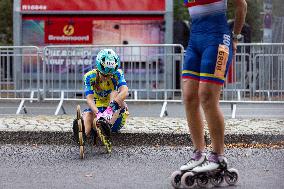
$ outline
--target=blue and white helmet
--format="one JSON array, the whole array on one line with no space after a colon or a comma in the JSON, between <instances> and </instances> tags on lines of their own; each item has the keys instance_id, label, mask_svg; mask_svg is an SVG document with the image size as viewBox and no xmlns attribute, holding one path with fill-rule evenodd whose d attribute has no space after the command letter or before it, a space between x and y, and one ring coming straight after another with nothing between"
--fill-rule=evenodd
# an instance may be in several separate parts
<instances>
[{"instance_id":1,"label":"blue and white helmet","mask_svg":"<svg viewBox=\"0 0 284 189\"><path fill-rule=\"evenodd\" d=\"M117 71L120 66L120 60L118 55L111 49L103 49L97 54L96 61L96 66L100 73L107 75L108 74L113 74Z\"/></svg>"}]
</instances>

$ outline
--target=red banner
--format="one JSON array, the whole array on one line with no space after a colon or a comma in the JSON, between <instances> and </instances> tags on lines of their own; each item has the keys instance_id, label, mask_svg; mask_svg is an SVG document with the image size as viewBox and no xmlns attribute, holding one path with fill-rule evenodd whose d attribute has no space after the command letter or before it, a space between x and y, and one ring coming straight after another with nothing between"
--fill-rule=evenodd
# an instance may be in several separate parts
<instances>
[{"instance_id":1,"label":"red banner","mask_svg":"<svg viewBox=\"0 0 284 189\"><path fill-rule=\"evenodd\" d=\"M43 11L41 12L50 11L165 11L165 0L21 0L21 11L29 11L31 12L36 11Z\"/></svg>"},{"instance_id":2,"label":"red banner","mask_svg":"<svg viewBox=\"0 0 284 189\"><path fill-rule=\"evenodd\" d=\"M59 18L55 18L53 19L49 19L45 21L44 33L45 37L45 43L48 44L92 44L92 22L91 20L79 19L80 18L75 19Z\"/></svg>"}]
</instances>

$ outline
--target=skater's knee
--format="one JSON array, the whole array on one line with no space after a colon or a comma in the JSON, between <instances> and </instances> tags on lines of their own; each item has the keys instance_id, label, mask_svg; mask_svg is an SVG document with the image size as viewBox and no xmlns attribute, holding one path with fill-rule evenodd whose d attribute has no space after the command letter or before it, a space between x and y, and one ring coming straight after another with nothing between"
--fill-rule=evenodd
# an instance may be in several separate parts
<instances>
[{"instance_id":1,"label":"skater's knee","mask_svg":"<svg viewBox=\"0 0 284 189\"><path fill-rule=\"evenodd\" d=\"M83 115L83 119L86 120L93 120L94 118L94 113L92 112L84 112Z\"/></svg>"},{"instance_id":2,"label":"skater's knee","mask_svg":"<svg viewBox=\"0 0 284 189\"><path fill-rule=\"evenodd\" d=\"M215 99L214 94L210 93L210 91L208 91L202 90L199 94L200 102L202 106L202 107L207 109L212 107L212 105L213 107L215 103Z\"/></svg>"},{"instance_id":3,"label":"skater's knee","mask_svg":"<svg viewBox=\"0 0 284 189\"><path fill-rule=\"evenodd\" d=\"M183 101L186 106L192 107L196 108L194 107L199 106L199 98L197 94L193 93L188 93L188 94L183 96Z\"/></svg>"},{"instance_id":4,"label":"skater's knee","mask_svg":"<svg viewBox=\"0 0 284 189\"><path fill-rule=\"evenodd\" d=\"M199 103L199 97L197 92L192 90L188 91L184 91L183 94L183 100L186 106L187 105L192 105L190 106L198 105Z\"/></svg>"}]
</instances>

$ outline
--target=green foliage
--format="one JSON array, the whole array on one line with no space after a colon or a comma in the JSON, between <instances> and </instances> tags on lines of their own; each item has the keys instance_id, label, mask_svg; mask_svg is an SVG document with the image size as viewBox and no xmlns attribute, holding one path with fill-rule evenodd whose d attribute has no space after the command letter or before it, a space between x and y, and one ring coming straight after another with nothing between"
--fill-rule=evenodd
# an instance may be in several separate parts
<instances>
[{"instance_id":1,"label":"green foliage","mask_svg":"<svg viewBox=\"0 0 284 189\"><path fill-rule=\"evenodd\" d=\"M13 42L12 36L13 32L13 1L11 0L0 0L0 45L11 45Z\"/></svg>"},{"instance_id":2,"label":"green foliage","mask_svg":"<svg viewBox=\"0 0 284 189\"><path fill-rule=\"evenodd\" d=\"M183 0L173 0L174 2L174 20L188 20L189 18L188 10L184 5L184 4Z\"/></svg>"}]
</instances>

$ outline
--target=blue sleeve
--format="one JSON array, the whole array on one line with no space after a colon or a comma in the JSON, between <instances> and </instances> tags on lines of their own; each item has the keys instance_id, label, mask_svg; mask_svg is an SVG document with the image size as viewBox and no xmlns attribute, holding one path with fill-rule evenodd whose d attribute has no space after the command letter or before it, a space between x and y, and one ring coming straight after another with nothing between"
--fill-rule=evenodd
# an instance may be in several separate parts
<instances>
[{"instance_id":1,"label":"blue sleeve","mask_svg":"<svg viewBox=\"0 0 284 189\"><path fill-rule=\"evenodd\" d=\"M125 80L124 76L123 71L119 69L118 72L119 73L118 76L118 83L117 88L121 87L122 85L126 85L127 86L126 80Z\"/></svg>"},{"instance_id":2,"label":"blue sleeve","mask_svg":"<svg viewBox=\"0 0 284 189\"><path fill-rule=\"evenodd\" d=\"M118 88L124 85L127 86L126 80L125 80L123 72L120 68L117 72L118 79L118 83L117 88Z\"/></svg>"},{"instance_id":3,"label":"blue sleeve","mask_svg":"<svg viewBox=\"0 0 284 189\"><path fill-rule=\"evenodd\" d=\"M96 74L91 71L87 73L84 76L84 86L85 96L86 96L90 94L94 94L92 83L92 80L95 80L96 76Z\"/></svg>"}]
</instances>

